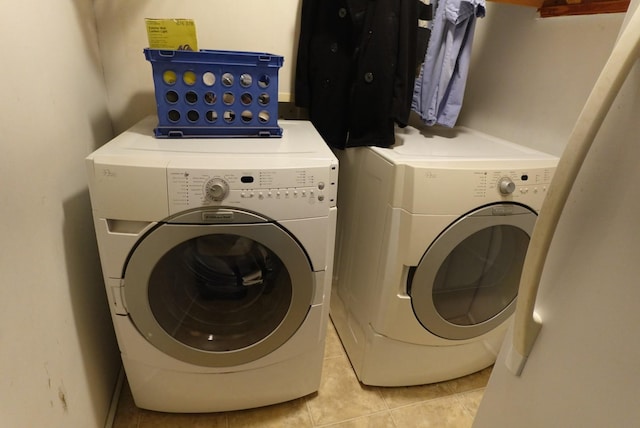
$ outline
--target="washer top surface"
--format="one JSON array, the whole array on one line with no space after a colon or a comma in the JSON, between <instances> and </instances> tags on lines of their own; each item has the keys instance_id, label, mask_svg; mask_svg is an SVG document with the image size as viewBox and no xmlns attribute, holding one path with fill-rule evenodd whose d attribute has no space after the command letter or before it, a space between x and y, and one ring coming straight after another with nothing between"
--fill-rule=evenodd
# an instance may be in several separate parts
<instances>
[{"instance_id":1,"label":"washer top surface","mask_svg":"<svg viewBox=\"0 0 640 428\"><path fill-rule=\"evenodd\" d=\"M429 129L418 129L414 127L409 126L396 130L396 143L390 148L373 147L373 150L394 164L431 163L467 163L471 161L485 161L542 160L557 161L557 157L467 128L457 127L452 129L436 127Z\"/></svg>"},{"instance_id":2,"label":"washer top surface","mask_svg":"<svg viewBox=\"0 0 640 428\"><path fill-rule=\"evenodd\" d=\"M303 159L316 159L323 162L336 158L309 121L292 121L280 120L279 124L283 129L283 136L279 138L191 138L174 139L154 138L153 129L157 123L156 118L152 116L144 119L94 152L90 157L97 158L112 157L119 158L122 163L132 165L144 165L150 162L156 164L160 161L165 161L169 164L180 163L184 160L194 161L205 160L210 167L241 168L251 167L253 158L261 167L282 166L291 161L298 162Z\"/></svg>"}]
</instances>

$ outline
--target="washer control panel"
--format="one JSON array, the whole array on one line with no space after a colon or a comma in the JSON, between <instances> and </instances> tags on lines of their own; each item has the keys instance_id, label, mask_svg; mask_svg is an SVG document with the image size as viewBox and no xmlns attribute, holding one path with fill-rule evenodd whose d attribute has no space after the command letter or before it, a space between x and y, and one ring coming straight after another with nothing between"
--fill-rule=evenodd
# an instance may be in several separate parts
<instances>
[{"instance_id":1,"label":"washer control panel","mask_svg":"<svg viewBox=\"0 0 640 428\"><path fill-rule=\"evenodd\" d=\"M278 211L293 208L304 209L315 206L310 210L327 209L336 205L337 165L331 167L308 169L268 169L253 171L231 170L167 169L167 181L170 213L175 214L193 208L208 206L236 206L263 212L270 210Z\"/></svg>"}]
</instances>

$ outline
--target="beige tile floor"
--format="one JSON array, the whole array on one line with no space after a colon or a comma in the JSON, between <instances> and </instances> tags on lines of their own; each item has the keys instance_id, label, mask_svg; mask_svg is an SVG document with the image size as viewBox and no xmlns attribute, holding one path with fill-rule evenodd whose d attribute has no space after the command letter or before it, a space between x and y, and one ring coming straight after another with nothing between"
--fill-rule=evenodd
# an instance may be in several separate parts
<instances>
[{"instance_id":1,"label":"beige tile floor","mask_svg":"<svg viewBox=\"0 0 640 428\"><path fill-rule=\"evenodd\" d=\"M136 408L127 384L123 388L113 428L193 428L282 427L384 428L401 427L466 428L471 426L490 374L490 368L465 377L430 385L392 388L372 387L359 383L332 324L329 323L321 385L318 392L292 401L256 409L206 414L171 414L148 411Z\"/></svg>"}]
</instances>

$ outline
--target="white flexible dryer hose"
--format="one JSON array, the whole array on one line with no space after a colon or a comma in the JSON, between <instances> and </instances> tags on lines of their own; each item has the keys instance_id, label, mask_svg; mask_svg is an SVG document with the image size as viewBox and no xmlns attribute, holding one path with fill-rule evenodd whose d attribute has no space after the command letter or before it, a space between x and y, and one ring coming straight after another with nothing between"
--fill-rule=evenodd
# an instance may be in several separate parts
<instances>
[{"instance_id":1,"label":"white flexible dryer hose","mask_svg":"<svg viewBox=\"0 0 640 428\"><path fill-rule=\"evenodd\" d=\"M593 89L578 119L570 136L565 150L560 159L553 179L535 226L524 263L516 308L512 347L507 355L506 364L510 371L516 375L520 375L533 346L542 324L534 312L536 297L545 262L559 219L575 180L586 156L612 104L638 57L640 45L640 6L627 21L627 26L621 34Z\"/></svg>"}]
</instances>

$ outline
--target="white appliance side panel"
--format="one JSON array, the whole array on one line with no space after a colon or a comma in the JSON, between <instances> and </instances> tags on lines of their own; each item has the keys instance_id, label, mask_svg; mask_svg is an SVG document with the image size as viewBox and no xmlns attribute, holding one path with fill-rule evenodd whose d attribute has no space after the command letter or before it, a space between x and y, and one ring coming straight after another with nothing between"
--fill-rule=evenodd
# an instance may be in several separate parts
<instances>
[{"instance_id":1,"label":"white appliance side panel","mask_svg":"<svg viewBox=\"0 0 640 428\"><path fill-rule=\"evenodd\" d=\"M331 286L333 282L333 274L335 263L336 234L337 222L337 207L330 208L329 217L329 226L327 230L327 246L325 249L326 266L325 273L325 278L326 294L325 298L329 300L331 293Z\"/></svg>"},{"instance_id":2,"label":"white appliance side panel","mask_svg":"<svg viewBox=\"0 0 640 428\"><path fill-rule=\"evenodd\" d=\"M369 321L364 319L364 313L377 307L381 294L377 287L380 281L385 252L384 242L387 231L385 227L387 212L386 208L393 189L393 168L388 162L376 155L370 149L366 148L358 151L360 156L358 168L354 171L349 171L343 167L341 178L348 176L350 194L340 191L339 204L340 227L338 234L341 241L338 280L335 285L341 298L354 317L366 325ZM340 209L340 198L349 198L351 202L345 202Z\"/></svg>"},{"instance_id":3,"label":"white appliance side panel","mask_svg":"<svg viewBox=\"0 0 640 428\"><path fill-rule=\"evenodd\" d=\"M511 348L511 333L507 336L476 417L475 428L602 427L636 427L640 418L640 342L639 279L640 231L640 199L638 194L640 147L637 143L639 124L635 115L638 103L637 91L627 86L627 92L623 89L592 146L577 178L555 233L543 272L536 304L536 311L542 319L542 328L520 377L513 376L504 365L507 350ZM626 84L636 89L640 78L637 67Z\"/></svg>"}]
</instances>

